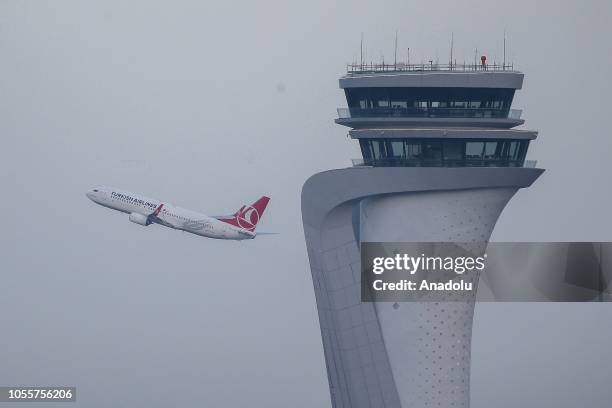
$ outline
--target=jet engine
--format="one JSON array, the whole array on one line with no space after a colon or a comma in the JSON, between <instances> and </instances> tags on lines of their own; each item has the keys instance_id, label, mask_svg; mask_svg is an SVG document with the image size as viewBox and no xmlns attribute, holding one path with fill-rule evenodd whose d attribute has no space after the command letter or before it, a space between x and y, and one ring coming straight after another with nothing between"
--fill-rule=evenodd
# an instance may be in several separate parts
<instances>
[{"instance_id":1,"label":"jet engine","mask_svg":"<svg viewBox=\"0 0 612 408\"><path fill-rule=\"evenodd\" d=\"M151 224L150 220L149 222L149 217L145 215L133 212L134 213L130 213L129 218L130 221L138 224L143 226L147 226Z\"/></svg>"}]
</instances>

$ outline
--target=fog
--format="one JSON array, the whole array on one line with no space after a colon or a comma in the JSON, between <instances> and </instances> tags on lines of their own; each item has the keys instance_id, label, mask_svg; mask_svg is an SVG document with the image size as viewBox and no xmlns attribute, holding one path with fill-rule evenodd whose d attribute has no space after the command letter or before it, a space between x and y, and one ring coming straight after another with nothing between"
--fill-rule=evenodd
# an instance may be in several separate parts
<instances>
[{"instance_id":1,"label":"fog","mask_svg":"<svg viewBox=\"0 0 612 408\"><path fill-rule=\"evenodd\" d=\"M392 60L397 29L399 59L406 59L409 47L411 62L448 61L451 34L457 62L472 61L475 49L498 62L503 58L503 37L506 30L508 59L526 74L523 90L517 92L513 107L523 109L524 128L540 130L527 155L547 172L530 188L519 192L502 214L492 238L499 241L611 241L609 159L612 143L609 136L611 7L606 1L331 2L318 0L305 2L3 1L0 5L0 170L2 227L0 231L0 385L76 385L78 403L65 406L106 407L222 406L227 407L329 407L330 400L313 290L301 225L300 194L302 183L315 172L350 165L350 159L360 156L357 143L346 137L347 129L333 123L337 108L346 104L337 80L357 57L363 32L367 61ZM588 406L608 406L611 393L601 379L609 377L612 359L607 352L612 330L601 325L612 317L606 305L478 304L474 336L472 383L473 406L576 407L578 394ZM245 242L216 241L156 226L143 227L129 222L126 215L97 206L84 196L86 190L98 185L114 186L213 215L229 213L265 194L273 198L258 229L280 233Z\"/></svg>"}]
</instances>

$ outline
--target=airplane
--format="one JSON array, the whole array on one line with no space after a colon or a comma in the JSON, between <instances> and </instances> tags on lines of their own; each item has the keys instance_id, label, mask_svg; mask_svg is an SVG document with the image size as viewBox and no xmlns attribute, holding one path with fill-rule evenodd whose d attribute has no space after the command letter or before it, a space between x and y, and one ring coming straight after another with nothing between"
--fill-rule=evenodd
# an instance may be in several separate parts
<instances>
[{"instance_id":1,"label":"airplane","mask_svg":"<svg viewBox=\"0 0 612 408\"><path fill-rule=\"evenodd\" d=\"M95 203L108 208L129 214L129 220L142 226L148 226L152 224L156 224L210 238L230 240L240 240L253 239L257 235L256 228L270 199L267 195L260 198L251 205L244 205L232 215L220 216L209 216L136 194L106 187L97 187L87 191L86 196Z\"/></svg>"}]
</instances>

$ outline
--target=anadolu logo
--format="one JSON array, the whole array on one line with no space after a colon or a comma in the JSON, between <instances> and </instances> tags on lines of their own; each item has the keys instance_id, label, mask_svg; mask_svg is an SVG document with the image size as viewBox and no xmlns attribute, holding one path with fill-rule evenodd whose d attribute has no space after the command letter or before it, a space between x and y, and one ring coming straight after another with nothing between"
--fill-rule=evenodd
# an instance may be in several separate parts
<instances>
[{"instance_id":1,"label":"anadolu logo","mask_svg":"<svg viewBox=\"0 0 612 408\"><path fill-rule=\"evenodd\" d=\"M236 217L237 222L240 227L246 229L253 229L259 221L260 216L256 208L250 206L246 206Z\"/></svg>"}]
</instances>

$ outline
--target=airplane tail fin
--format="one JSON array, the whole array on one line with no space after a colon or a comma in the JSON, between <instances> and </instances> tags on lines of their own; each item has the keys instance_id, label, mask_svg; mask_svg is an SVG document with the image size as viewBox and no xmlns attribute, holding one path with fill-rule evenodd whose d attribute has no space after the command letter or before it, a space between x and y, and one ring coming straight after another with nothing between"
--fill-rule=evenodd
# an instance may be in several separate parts
<instances>
[{"instance_id":1,"label":"airplane tail fin","mask_svg":"<svg viewBox=\"0 0 612 408\"><path fill-rule=\"evenodd\" d=\"M220 220L252 232L254 231L266 208L271 198L263 196L251 205L244 205L235 213L230 217L219 218Z\"/></svg>"}]
</instances>

